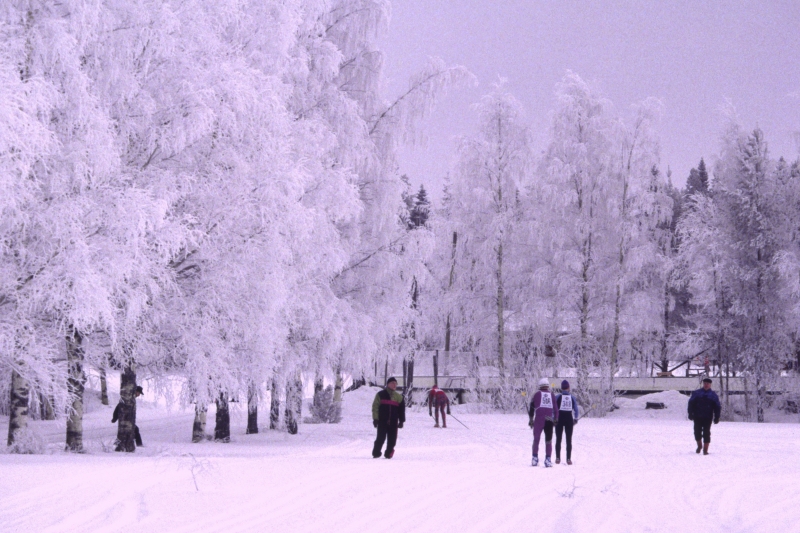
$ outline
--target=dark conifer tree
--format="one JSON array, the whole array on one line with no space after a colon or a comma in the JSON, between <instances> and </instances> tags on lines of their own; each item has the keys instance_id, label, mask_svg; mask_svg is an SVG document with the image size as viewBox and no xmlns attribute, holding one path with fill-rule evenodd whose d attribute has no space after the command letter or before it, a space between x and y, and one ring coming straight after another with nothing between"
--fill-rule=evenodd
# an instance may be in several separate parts
<instances>
[{"instance_id":1,"label":"dark conifer tree","mask_svg":"<svg viewBox=\"0 0 800 533\"><path fill-rule=\"evenodd\" d=\"M697 167L690 170L690 175L687 180L685 192L685 196L690 196L698 192L705 195L709 193L709 177L703 157Z\"/></svg>"}]
</instances>

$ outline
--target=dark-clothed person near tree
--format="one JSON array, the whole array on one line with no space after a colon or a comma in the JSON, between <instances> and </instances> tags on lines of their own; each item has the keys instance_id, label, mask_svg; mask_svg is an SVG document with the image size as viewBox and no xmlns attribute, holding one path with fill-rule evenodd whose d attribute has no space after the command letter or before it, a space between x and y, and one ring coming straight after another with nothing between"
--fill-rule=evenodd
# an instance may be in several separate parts
<instances>
[{"instance_id":1,"label":"dark-clothed person near tree","mask_svg":"<svg viewBox=\"0 0 800 533\"><path fill-rule=\"evenodd\" d=\"M373 458L379 458L385 440L387 442L384 458L392 459L397 439L398 429L403 427L405 420L405 405L403 396L396 391L397 381L393 376L387 380L386 388L377 393L372 406L373 424L377 431L377 435L372 452Z\"/></svg>"},{"instance_id":2,"label":"dark-clothed person near tree","mask_svg":"<svg viewBox=\"0 0 800 533\"><path fill-rule=\"evenodd\" d=\"M696 453L700 453L702 449L704 455L708 455L708 450L710 442L710 430L712 422L716 425L719 421L721 412L721 405L718 396L711 388L712 380L706 377L703 381L703 387L694 391L691 396L688 403L688 418L694 421L694 434L697 445Z\"/></svg>"},{"instance_id":3,"label":"dark-clothed person near tree","mask_svg":"<svg viewBox=\"0 0 800 533\"><path fill-rule=\"evenodd\" d=\"M112 423L116 423L120 417L124 402L121 398L112 414ZM138 425L134 425L134 439L137 446L142 447L143 444ZM143 395L143 388L140 386L136 386L134 394L134 401L133 406L134 418L135 420L136 400L139 396Z\"/></svg>"},{"instance_id":4,"label":"dark-clothed person near tree","mask_svg":"<svg viewBox=\"0 0 800 533\"><path fill-rule=\"evenodd\" d=\"M568 380L563 380L561 384L562 393L556 396L556 401L558 412L558 421L555 428L556 432L556 441L555 445L556 459L556 464L561 463L561 450L562 434L566 433L566 464L571 466L572 442L573 426L578 423L579 413L579 408L577 399L570 392L570 386Z\"/></svg>"},{"instance_id":5,"label":"dark-clothed person near tree","mask_svg":"<svg viewBox=\"0 0 800 533\"><path fill-rule=\"evenodd\" d=\"M429 416L435 416L435 428L439 428L439 415L441 412L442 423L441 427L446 429L446 416L445 412L450 415L450 401L445 392L434 385L429 391L428 396Z\"/></svg>"}]
</instances>

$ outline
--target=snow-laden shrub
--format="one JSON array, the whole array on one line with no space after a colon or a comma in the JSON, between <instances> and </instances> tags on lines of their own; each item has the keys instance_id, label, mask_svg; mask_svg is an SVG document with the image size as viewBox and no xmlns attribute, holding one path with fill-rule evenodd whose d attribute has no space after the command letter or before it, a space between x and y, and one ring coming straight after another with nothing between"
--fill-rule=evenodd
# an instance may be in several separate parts
<instances>
[{"instance_id":1,"label":"snow-laden shrub","mask_svg":"<svg viewBox=\"0 0 800 533\"><path fill-rule=\"evenodd\" d=\"M43 454L45 451L45 445L43 439L29 427L18 429L14 435L14 443L7 448L8 453L23 454Z\"/></svg>"},{"instance_id":2,"label":"snow-laden shrub","mask_svg":"<svg viewBox=\"0 0 800 533\"><path fill-rule=\"evenodd\" d=\"M311 418L306 421L310 423L339 423L341 420L341 402L337 402L333 400L334 392L330 385L316 394L310 407Z\"/></svg>"},{"instance_id":3,"label":"snow-laden shrub","mask_svg":"<svg viewBox=\"0 0 800 533\"><path fill-rule=\"evenodd\" d=\"M505 413L526 412L527 396L523 390L516 386L509 380L505 380L498 389L493 390L492 395L492 404L493 408Z\"/></svg>"}]
</instances>

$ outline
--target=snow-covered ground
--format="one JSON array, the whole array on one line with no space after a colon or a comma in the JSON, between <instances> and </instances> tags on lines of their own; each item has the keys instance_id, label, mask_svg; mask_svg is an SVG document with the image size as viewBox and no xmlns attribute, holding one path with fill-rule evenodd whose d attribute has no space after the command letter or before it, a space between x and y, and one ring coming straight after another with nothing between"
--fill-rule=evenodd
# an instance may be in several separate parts
<instances>
[{"instance_id":1,"label":"snow-covered ground","mask_svg":"<svg viewBox=\"0 0 800 533\"><path fill-rule=\"evenodd\" d=\"M644 398L620 401L620 408L605 419L582 419L574 431L574 466L556 465L550 469L530 467L531 435L525 415L471 414L452 410L469 429L450 419L448 429L434 429L426 410L410 410L393 460L370 458L373 435L369 407L375 390L363 388L345 395L345 419L338 425L303 425L297 436L267 430L257 435L244 435L245 415L235 415L231 444L190 444L192 415L141 403L138 418L146 446L133 454L104 453L115 436L110 407L96 407L87 415L85 437L89 453L76 456L56 450L63 441L63 426L53 422L34 422L34 427L51 445L46 455L0 455L0 532L227 531L332 531L484 532L488 531L619 532L731 532L798 531L800 521L800 456L800 424L724 423L713 426L710 456L695 455L690 421L685 420L685 398L674 392L650 397L668 404L664 411L644 411ZM7 420L1 421L0 436L7 434Z\"/></svg>"}]
</instances>

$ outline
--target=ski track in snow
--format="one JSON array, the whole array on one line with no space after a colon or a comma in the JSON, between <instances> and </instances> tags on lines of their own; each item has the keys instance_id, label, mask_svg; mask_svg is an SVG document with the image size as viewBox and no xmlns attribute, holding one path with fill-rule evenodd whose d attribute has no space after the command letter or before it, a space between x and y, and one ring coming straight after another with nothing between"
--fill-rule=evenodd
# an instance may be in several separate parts
<instances>
[{"instance_id":1,"label":"ski track in snow","mask_svg":"<svg viewBox=\"0 0 800 533\"><path fill-rule=\"evenodd\" d=\"M109 423L111 407L101 408L85 417L85 440L90 453L75 455L53 450L65 438L58 422L36 422L32 425L51 445L49 455L25 456L0 454L0 532L253 531L372 531L386 528L419 531L675 532L679 531L730 532L792 531L800 521L800 488L795 480L800 464L795 451L800 443L800 427L789 424L722 423L713 427L710 456L695 455L691 424L682 417L680 405L658 413L644 412L629 405L605 419L583 419L574 430L573 466L530 467L531 434L525 415L460 414L456 405L452 412L470 427L469 431L451 418L448 429L434 429L426 410L409 409L406 427L401 430L395 458L389 461L369 456L374 436L369 408L374 391L361 390L345 395L345 419L338 425L302 425L299 436L265 429L257 435L244 435L245 414L234 412L231 444L190 444L192 413L141 408L138 419L146 445L134 454L103 453L101 444L113 441L116 427ZM213 409L209 413L209 432L213 427Z\"/></svg>"}]
</instances>

